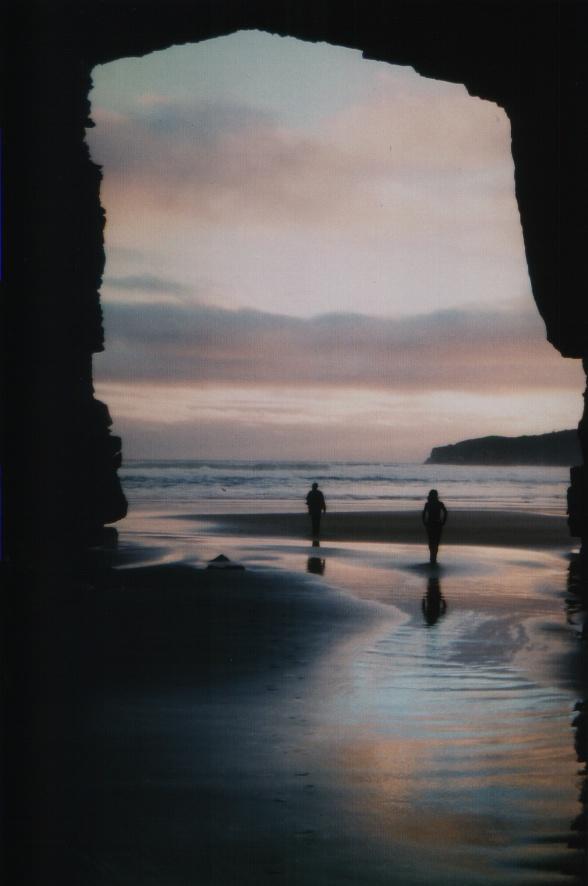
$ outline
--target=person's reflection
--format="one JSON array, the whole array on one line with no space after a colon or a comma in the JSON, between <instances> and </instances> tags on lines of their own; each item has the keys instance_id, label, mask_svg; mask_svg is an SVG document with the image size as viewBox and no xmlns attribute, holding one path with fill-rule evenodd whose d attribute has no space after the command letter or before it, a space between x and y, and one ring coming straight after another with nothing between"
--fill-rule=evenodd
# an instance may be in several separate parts
<instances>
[{"instance_id":1,"label":"person's reflection","mask_svg":"<svg viewBox=\"0 0 588 886\"><path fill-rule=\"evenodd\" d=\"M422 601L422 609L425 620L428 625L434 625L441 616L445 614L447 606L446 602L441 592L439 578L435 577L428 577L427 590Z\"/></svg>"},{"instance_id":2,"label":"person's reflection","mask_svg":"<svg viewBox=\"0 0 588 886\"><path fill-rule=\"evenodd\" d=\"M326 560L322 558L314 556L308 557L307 566L307 572L320 575L323 575L325 571Z\"/></svg>"}]
</instances>

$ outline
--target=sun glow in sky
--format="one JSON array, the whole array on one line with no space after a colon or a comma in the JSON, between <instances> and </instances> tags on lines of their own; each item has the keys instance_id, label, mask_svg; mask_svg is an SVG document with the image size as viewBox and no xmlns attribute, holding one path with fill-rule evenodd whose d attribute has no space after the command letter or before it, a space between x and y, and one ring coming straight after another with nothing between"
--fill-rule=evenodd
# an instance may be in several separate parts
<instances>
[{"instance_id":1,"label":"sun glow in sky","mask_svg":"<svg viewBox=\"0 0 588 886\"><path fill-rule=\"evenodd\" d=\"M93 158L103 167L102 202L106 210L106 272L102 290L107 350L95 360L96 391L110 406L116 432L123 435L127 457L352 458L422 461L434 445L486 434L537 433L576 425L581 409L581 368L577 361L563 360L548 343L531 294L514 191L509 121L499 106L469 96L463 86L419 77L412 69L363 60L358 51L253 32L242 33L96 67L91 97L94 126L87 136Z\"/></svg>"}]
</instances>

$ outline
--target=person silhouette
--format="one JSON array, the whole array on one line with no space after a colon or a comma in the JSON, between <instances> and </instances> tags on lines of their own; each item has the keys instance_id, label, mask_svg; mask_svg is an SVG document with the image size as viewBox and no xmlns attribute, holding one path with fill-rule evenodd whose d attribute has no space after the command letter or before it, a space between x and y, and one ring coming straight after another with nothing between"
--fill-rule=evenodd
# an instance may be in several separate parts
<instances>
[{"instance_id":1,"label":"person silhouette","mask_svg":"<svg viewBox=\"0 0 588 886\"><path fill-rule=\"evenodd\" d=\"M313 541L318 542L319 537L321 516L323 512L326 512L326 503L323 493L318 488L318 483L314 482L311 489L306 496L306 502L309 514L311 518L312 534Z\"/></svg>"},{"instance_id":2,"label":"person silhouette","mask_svg":"<svg viewBox=\"0 0 588 886\"><path fill-rule=\"evenodd\" d=\"M437 564L437 555L443 527L447 519L447 510L443 502L439 499L437 490L433 489L429 492L427 500L422 513L422 519L427 532L430 555L430 564Z\"/></svg>"}]
</instances>

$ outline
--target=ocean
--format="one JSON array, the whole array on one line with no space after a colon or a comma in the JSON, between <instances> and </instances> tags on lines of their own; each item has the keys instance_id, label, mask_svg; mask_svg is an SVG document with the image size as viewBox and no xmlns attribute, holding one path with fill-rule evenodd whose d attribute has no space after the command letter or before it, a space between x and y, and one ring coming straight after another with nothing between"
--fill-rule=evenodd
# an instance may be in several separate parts
<instances>
[{"instance_id":1,"label":"ocean","mask_svg":"<svg viewBox=\"0 0 588 886\"><path fill-rule=\"evenodd\" d=\"M259 513L300 511L311 482L318 482L325 495L330 511L407 510L420 508L430 488L436 488L449 509L487 509L526 510L550 514L565 514L569 470L564 467L431 465L376 462L249 461L229 460L128 460L119 472L131 508L156 507L185 509L189 507L196 513Z\"/></svg>"}]
</instances>

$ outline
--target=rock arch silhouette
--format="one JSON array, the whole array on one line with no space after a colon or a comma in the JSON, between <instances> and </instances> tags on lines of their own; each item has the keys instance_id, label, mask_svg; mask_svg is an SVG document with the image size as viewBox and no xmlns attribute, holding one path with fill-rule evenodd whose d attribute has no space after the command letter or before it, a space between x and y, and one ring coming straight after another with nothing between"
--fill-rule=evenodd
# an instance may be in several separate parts
<instances>
[{"instance_id":1,"label":"rock arch silhouette","mask_svg":"<svg viewBox=\"0 0 588 886\"><path fill-rule=\"evenodd\" d=\"M56 538L80 548L99 537L103 526L124 516L126 504L116 476L121 442L110 434L108 409L93 398L92 355L104 347L98 291L104 266L103 231L105 220L99 197L101 172L90 160L83 132L88 123L91 70L98 64L249 29L359 49L368 58L410 66L424 76L465 84L470 94L498 103L507 111L511 125L516 192L534 298L546 325L547 338L565 357L582 359L588 372L588 332L583 297L587 235L588 75L584 43L588 22L588 5L580 0L447 0L370 0L348 6L332 0L301 0L282 4L271 0L145 0L139 4L117 0L55 0L51 3L14 2L12 22L6 30L5 81L12 83L4 107L5 233L5 281L11 288L5 307L6 429L5 461L6 553L15 561L55 549ZM577 471L580 535L588 539L585 473ZM588 457L588 416L586 409L579 430L585 465Z\"/></svg>"}]
</instances>

